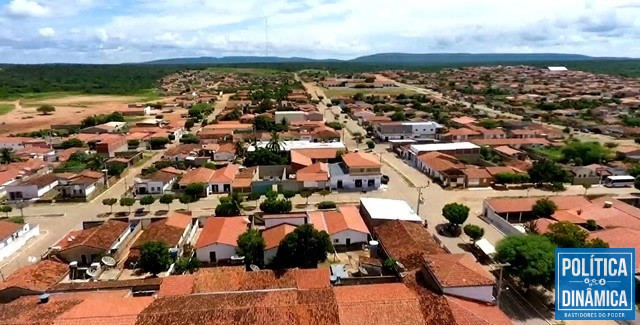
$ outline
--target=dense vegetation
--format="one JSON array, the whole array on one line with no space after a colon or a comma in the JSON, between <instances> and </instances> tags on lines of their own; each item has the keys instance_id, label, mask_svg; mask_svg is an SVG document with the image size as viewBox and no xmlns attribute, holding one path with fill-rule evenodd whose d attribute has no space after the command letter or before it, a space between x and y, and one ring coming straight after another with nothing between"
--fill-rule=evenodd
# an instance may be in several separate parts
<instances>
[{"instance_id":1,"label":"dense vegetation","mask_svg":"<svg viewBox=\"0 0 640 325\"><path fill-rule=\"evenodd\" d=\"M188 68L183 66L123 65L51 65L5 65L0 67L0 98L12 98L27 94L36 94L52 92L72 92L88 94L108 94L137 95L157 87L157 81L167 75Z\"/></svg>"},{"instance_id":2,"label":"dense vegetation","mask_svg":"<svg viewBox=\"0 0 640 325\"><path fill-rule=\"evenodd\" d=\"M89 94L110 94L133 95L148 94L149 90L156 88L158 80L169 74L188 69L203 69L213 65L158 65L140 64L102 65L58 64L47 64L43 65L0 65L0 98L14 98L20 96L56 92L71 92ZM457 68L465 66L492 65L518 65L522 64L542 67L556 65L565 66L570 69L631 77L640 77L640 60L597 60L559 61L507 61L496 63L467 62L463 63L418 63L408 64L386 63L359 63L344 61L326 61L283 63L256 63L217 65L216 67L235 68L271 69L291 72L309 69L334 73L351 73L395 69L413 70L427 72L436 72L446 68Z\"/></svg>"}]
</instances>

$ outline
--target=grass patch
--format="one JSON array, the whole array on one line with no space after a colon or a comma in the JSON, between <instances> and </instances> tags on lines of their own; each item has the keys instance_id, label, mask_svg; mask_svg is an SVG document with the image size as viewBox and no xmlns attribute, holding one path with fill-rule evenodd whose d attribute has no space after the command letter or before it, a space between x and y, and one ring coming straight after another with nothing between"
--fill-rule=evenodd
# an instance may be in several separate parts
<instances>
[{"instance_id":1,"label":"grass patch","mask_svg":"<svg viewBox=\"0 0 640 325\"><path fill-rule=\"evenodd\" d=\"M358 93L361 93L365 95L370 94L378 94L397 95L401 94L410 95L418 94L414 91L400 87L380 88L351 88L337 87L335 88L322 88L326 96L330 98L340 96L348 96L350 97Z\"/></svg>"},{"instance_id":2,"label":"grass patch","mask_svg":"<svg viewBox=\"0 0 640 325\"><path fill-rule=\"evenodd\" d=\"M60 98L77 95L83 95L79 92L43 92L41 93L23 93L19 95L13 97L12 99L18 99L32 101L38 101L50 99L55 99Z\"/></svg>"},{"instance_id":3,"label":"grass patch","mask_svg":"<svg viewBox=\"0 0 640 325\"><path fill-rule=\"evenodd\" d=\"M140 97L139 101L143 102L147 102L156 101L160 99L160 95L158 89L146 89L141 91L140 91L133 94L130 96L139 97Z\"/></svg>"},{"instance_id":4,"label":"grass patch","mask_svg":"<svg viewBox=\"0 0 640 325\"><path fill-rule=\"evenodd\" d=\"M211 67L206 70L217 73L228 73L247 74L262 75L281 74L285 72L279 70L263 68L243 68L221 67Z\"/></svg>"},{"instance_id":5,"label":"grass patch","mask_svg":"<svg viewBox=\"0 0 640 325\"><path fill-rule=\"evenodd\" d=\"M553 161L557 162L563 159L562 149L561 148L553 147L538 147L532 149L534 152L547 158Z\"/></svg>"},{"instance_id":6,"label":"grass patch","mask_svg":"<svg viewBox=\"0 0 640 325\"><path fill-rule=\"evenodd\" d=\"M3 115L8 113L12 111L15 107L13 104L0 104L0 115Z\"/></svg>"}]
</instances>

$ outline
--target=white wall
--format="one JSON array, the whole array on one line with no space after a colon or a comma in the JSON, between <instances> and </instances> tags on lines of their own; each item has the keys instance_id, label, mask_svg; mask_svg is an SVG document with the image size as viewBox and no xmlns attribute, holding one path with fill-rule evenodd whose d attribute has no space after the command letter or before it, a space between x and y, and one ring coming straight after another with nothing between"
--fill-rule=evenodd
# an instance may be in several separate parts
<instances>
[{"instance_id":1,"label":"white wall","mask_svg":"<svg viewBox=\"0 0 640 325\"><path fill-rule=\"evenodd\" d=\"M202 262L218 262L216 261L210 261L210 252L215 251L217 260L223 260L230 259L235 253L236 247L224 244L215 244L207 246L197 249L196 250L196 255L198 260Z\"/></svg>"},{"instance_id":2,"label":"white wall","mask_svg":"<svg viewBox=\"0 0 640 325\"><path fill-rule=\"evenodd\" d=\"M522 235L523 233L521 232L510 223L497 214L485 201L483 204L483 209L485 217L487 217L493 226L494 225L501 232L506 235Z\"/></svg>"},{"instance_id":3,"label":"white wall","mask_svg":"<svg viewBox=\"0 0 640 325\"><path fill-rule=\"evenodd\" d=\"M0 261L1 261L10 256L25 245L28 240L39 235L40 231L38 224L32 227L30 224L25 224L23 228L18 232L19 236L14 239L11 237L4 239L0 244Z\"/></svg>"},{"instance_id":4,"label":"white wall","mask_svg":"<svg viewBox=\"0 0 640 325\"><path fill-rule=\"evenodd\" d=\"M163 182L159 182L149 181L151 182L147 182L139 183L135 185L137 194L138 192L138 188L146 188L146 194L160 194L164 193L164 191L168 189L170 185L170 183L164 184Z\"/></svg>"},{"instance_id":5,"label":"white wall","mask_svg":"<svg viewBox=\"0 0 640 325\"><path fill-rule=\"evenodd\" d=\"M280 124L282 120L286 118L287 122L298 121L306 121L306 113L301 111L280 111L275 113L275 122Z\"/></svg>"},{"instance_id":6,"label":"white wall","mask_svg":"<svg viewBox=\"0 0 640 325\"><path fill-rule=\"evenodd\" d=\"M215 153L214 156L214 161L232 161L235 157L235 155L231 153L223 152L219 152L221 153Z\"/></svg>"},{"instance_id":7,"label":"white wall","mask_svg":"<svg viewBox=\"0 0 640 325\"><path fill-rule=\"evenodd\" d=\"M457 296L479 301L490 302L494 302L495 300L493 296L493 286L473 286L469 287L460 287L444 288L443 291L446 294Z\"/></svg>"},{"instance_id":8,"label":"white wall","mask_svg":"<svg viewBox=\"0 0 640 325\"><path fill-rule=\"evenodd\" d=\"M22 192L22 198L25 199L29 199L38 198L39 196L37 186L33 185L21 185L23 186L17 185L19 186L12 186L8 188L7 189L7 195L10 201L11 199L11 195L10 193Z\"/></svg>"},{"instance_id":9,"label":"white wall","mask_svg":"<svg viewBox=\"0 0 640 325\"><path fill-rule=\"evenodd\" d=\"M280 225L285 223L298 226L305 224L305 218L268 218L264 220L265 222L265 229L266 229Z\"/></svg>"},{"instance_id":10,"label":"white wall","mask_svg":"<svg viewBox=\"0 0 640 325\"><path fill-rule=\"evenodd\" d=\"M352 245L356 243L368 243L368 234L352 230L346 230L330 235L333 245L346 245L346 239L349 238Z\"/></svg>"},{"instance_id":11,"label":"white wall","mask_svg":"<svg viewBox=\"0 0 640 325\"><path fill-rule=\"evenodd\" d=\"M343 185L342 189L353 190L357 189L360 190L374 190L380 187L381 183L381 175L363 176L358 176L342 175L340 176L331 176L330 181L331 185L331 189L338 189L338 181L342 180ZM355 187L355 181L359 179L362 180L362 187ZM374 179L374 186L370 187L367 184L370 179Z\"/></svg>"},{"instance_id":12,"label":"white wall","mask_svg":"<svg viewBox=\"0 0 640 325\"><path fill-rule=\"evenodd\" d=\"M226 193L228 192L224 190L225 185L228 185L230 190L231 191L232 191L232 187L231 184L226 183L210 183L209 185L210 193ZM213 186L216 185L218 186L218 190L219 191L215 192Z\"/></svg>"},{"instance_id":13,"label":"white wall","mask_svg":"<svg viewBox=\"0 0 640 325\"><path fill-rule=\"evenodd\" d=\"M43 195L51 190L57 186L59 182L56 179L56 181L37 190L38 197L44 196Z\"/></svg>"}]
</instances>

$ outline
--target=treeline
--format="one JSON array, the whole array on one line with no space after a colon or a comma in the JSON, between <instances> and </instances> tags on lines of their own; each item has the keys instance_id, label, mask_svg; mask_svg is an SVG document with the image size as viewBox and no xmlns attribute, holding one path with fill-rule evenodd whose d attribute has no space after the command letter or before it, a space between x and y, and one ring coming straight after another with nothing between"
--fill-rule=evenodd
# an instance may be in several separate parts
<instances>
[{"instance_id":1,"label":"treeline","mask_svg":"<svg viewBox=\"0 0 640 325\"><path fill-rule=\"evenodd\" d=\"M0 98L10 98L30 93L67 92L75 92L89 94L113 94L130 95L137 94L149 89L155 89L158 85L158 80L165 76L190 67L180 66L126 65L88 65L52 64L50 65L6 65L0 66Z\"/></svg>"}]
</instances>

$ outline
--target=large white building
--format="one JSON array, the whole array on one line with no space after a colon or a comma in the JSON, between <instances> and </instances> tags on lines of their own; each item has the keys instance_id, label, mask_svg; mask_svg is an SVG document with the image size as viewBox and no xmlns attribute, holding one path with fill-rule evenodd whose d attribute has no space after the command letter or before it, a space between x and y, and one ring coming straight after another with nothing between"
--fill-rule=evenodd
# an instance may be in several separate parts
<instances>
[{"instance_id":1,"label":"large white building","mask_svg":"<svg viewBox=\"0 0 640 325\"><path fill-rule=\"evenodd\" d=\"M455 142L453 143L442 143L420 144L411 145L403 158L410 160L415 166L416 162L416 157L422 154L430 152L438 152L453 156L464 155L480 155L480 146L477 145L470 142Z\"/></svg>"},{"instance_id":2,"label":"large white building","mask_svg":"<svg viewBox=\"0 0 640 325\"><path fill-rule=\"evenodd\" d=\"M376 136L382 141L405 139L438 139L440 134L444 130L443 126L435 122L430 121L424 122L409 122L387 122L378 124L375 130Z\"/></svg>"},{"instance_id":3,"label":"large white building","mask_svg":"<svg viewBox=\"0 0 640 325\"><path fill-rule=\"evenodd\" d=\"M345 145L341 142L314 142L306 140L301 140L297 141L281 141L281 151L287 151L299 149L337 149L346 151ZM257 148L266 148L270 141L257 141ZM251 145L248 149L249 152L252 152L256 150L255 146Z\"/></svg>"},{"instance_id":4,"label":"large white building","mask_svg":"<svg viewBox=\"0 0 640 325\"><path fill-rule=\"evenodd\" d=\"M370 229L388 221L396 220L414 222L419 223L423 222L422 218L416 214L414 210L410 207L408 203L402 200L385 199L377 198L363 198L360 199L360 213Z\"/></svg>"}]
</instances>

